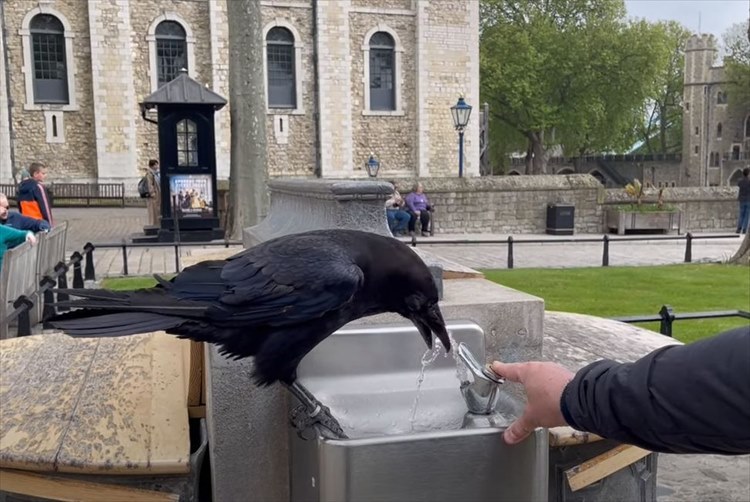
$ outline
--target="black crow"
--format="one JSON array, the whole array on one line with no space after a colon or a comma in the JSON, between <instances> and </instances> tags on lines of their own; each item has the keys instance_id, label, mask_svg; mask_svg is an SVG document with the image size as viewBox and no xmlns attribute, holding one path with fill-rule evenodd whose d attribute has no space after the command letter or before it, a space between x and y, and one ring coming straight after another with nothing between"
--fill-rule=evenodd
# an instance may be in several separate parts
<instances>
[{"instance_id":1,"label":"black crow","mask_svg":"<svg viewBox=\"0 0 750 502\"><path fill-rule=\"evenodd\" d=\"M74 289L67 292L84 299L59 303L79 309L50 318L51 325L72 336L97 337L122 336L161 330L179 337L216 344L222 353L238 359L254 355L254 379L263 386L279 381L291 387L296 381L296 369L302 358L324 339L349 322L362 317L387 312L397 313L414 322L428 347L432 347L434 333L449 351L450 343L438 302L438 291L428 268L408 246L396 239L356 230L320 230L280 237L245 250L225 260L207 261L188 267L169 281L157 277L159 284L153 288L124 292L93 289Z\"/></svg>"}]
</instances>

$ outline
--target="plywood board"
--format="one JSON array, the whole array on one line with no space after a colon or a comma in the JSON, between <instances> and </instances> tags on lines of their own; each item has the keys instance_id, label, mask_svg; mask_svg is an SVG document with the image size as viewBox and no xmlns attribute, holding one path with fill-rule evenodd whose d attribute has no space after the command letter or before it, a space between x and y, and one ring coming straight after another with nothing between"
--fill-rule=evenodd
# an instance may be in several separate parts
<instances>
[{"instance_id":1,"label":"plywood board","mask_svg":"<svg viewBox=\"0 0 750 502\"><path fill-rule=\"evenodd\" d=\"M189 473L189 445L186 360L190 352L190 343L162 333L117 338L79 339L53 334L7 340L0 343L0 468L87 473L128 474Z\"/></svg>"}]
</instances>

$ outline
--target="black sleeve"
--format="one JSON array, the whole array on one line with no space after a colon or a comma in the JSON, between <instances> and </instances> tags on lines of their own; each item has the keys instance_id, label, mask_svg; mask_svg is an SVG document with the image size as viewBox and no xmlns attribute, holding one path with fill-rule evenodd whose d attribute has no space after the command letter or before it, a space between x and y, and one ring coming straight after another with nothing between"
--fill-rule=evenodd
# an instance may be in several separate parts
<instances>
[{"instance_id":1,"label":"black sleeve","mask_svg":"<svg viewBox=\"0 0 750 502\"><path fill-rule=\"evenodd\" d=\"M561 408L566 421L574 428L658 452L742 454L750 453L750 325L690 344L671 346L659 349L633 363L622 364L606 360L593 363L580 370L564 390L561 400Z\"/></svg>"}]
</instances>

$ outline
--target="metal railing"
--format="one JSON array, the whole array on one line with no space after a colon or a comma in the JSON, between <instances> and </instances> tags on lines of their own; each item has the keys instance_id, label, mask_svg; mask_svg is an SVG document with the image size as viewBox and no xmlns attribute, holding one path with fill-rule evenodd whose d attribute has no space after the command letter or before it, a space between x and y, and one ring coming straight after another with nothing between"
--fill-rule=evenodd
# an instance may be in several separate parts
<instances>
[{"instance_id":1,"label":"metal railing","mask_svg":"<svg viewBox=\"0 0 750 502\"><path fill-rule=\"evenodd\" d=\"M732 310L699 312L675 313L672 307L668 305L663 305L657 315L641 315L618 317L612 317L609 319L627 323L654 322L660 322L660 327L659 332L664 335L671 337L673 336L673 323L677 320L690 320L720 318L735 317L745 318L750 320L750 312L741 310Z\"/></svg>"},{"instance_id":2,"label":"metal railing","mask_svg":"<svg viewBox=\"0 0 750 502\"><path fill-rule=\"evenodd\" d=\"M478 239L444 240L431 238L427 240L418 240L417 236L412 236L410 244L414 247L420 245L473 245L482 244L507 245L507 269L513 269L515 260L515 245L520 244L546 244L569 243L602 243L602 254L601 267L609 266L609 252L611 243L616 242L686 240L684 259L685 263L692 263L692 250L693 240L740 238L739 234L704 235L697 237L689 232L683 236L620 237L611 237L605 234L602 238L566 238L544 239L517 239L510 235L507 239Z\"/></svg>"},{"instance_id":3,"label":"metal railing","mask_svg":"<svg viewBox=\"0 0 750 502\"><path fill-rule=\"evenodd\" d=\"M175 261L175 272L181 272L180 253L181 247L223 247L228 248L231 246L239 246L243 245L242 241L225 239L221 241L195 242L179 242L130 243L125 241L117 243L87 243L86 246L90 246L94 249L120 249L123 265L123 275L129 275L127 255L129 248L162 248L171 247L174 249ZM93 268L93 257L91 261Z\"/></svg>"},{"instance_id":4,"label":"metal railing","mask_svg":"<svg viewBox=\"0 0 750 502\"><path fill-rule=\"evenodd\" d=\"M55 313L54 301L55 288L68 289L67 274L71 267L73 268L73 288L84 288L84 280L94 280L93 256L93 245L89 244L84 245L83 254L77 251L72 254L68 263L61 261L56 264L53 270L41 279L37 289L29 295L21 295L12 302L13 310L6 320L8 324L17 319L17 336L27 336L31 334L31 314L36 305L41 301L43 302L43 311L42 320L46 319ZM67 301L69 298L67 294L57 291L57 301ZM82 271L81 263L85 258L85 275ZM61 311L68 309L65 307L57 307Z\"/></svg>"}]
</instances>

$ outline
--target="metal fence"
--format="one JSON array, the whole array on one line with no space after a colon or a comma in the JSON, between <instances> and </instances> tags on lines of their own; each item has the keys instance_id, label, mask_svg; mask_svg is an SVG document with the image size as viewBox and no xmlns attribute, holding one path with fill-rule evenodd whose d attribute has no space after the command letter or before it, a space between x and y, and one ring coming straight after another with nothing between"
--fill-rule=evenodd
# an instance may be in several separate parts
<instances>
[{"instance_id":1,"label":"metal fence","mask_svg":"<svg viewBox=\"0 0 750 502\"><path fill-rule=\"evenodd\" d=\"M659 332L664 335L671 337L673 336L673 323L677 320L686 320L709 319L733 317L745 318L750 320L750 312L741 310L732 310L701 312L675 313L672 307L668 305L663 305L657 315L640 315L609 318L618 321L628 323L653 322L660 322L660 327Z\"/></svg>"},{"instance_id":2,"label":"metal fence","mask_svg":"<svg viewBox=\"0 0 750 502\"><path fill-rule=\"evenodd\" d=\"M421 245L477 245L481 244L490 245L507 245L507 269L514 269L516 244L547 244L570 243L602 243L602 253L601 266L605 267L609 266L609 253L611 244L619 242L648 241L658 240L662 241L677 240L685 240L684 263L692 263L692 247L695 236L689 232L685 235L675 236L643 237L611 237L605 234L602 238L574 238L536 239L517 239L510 235L507 239L481 240L474 239L456 240L442 240L438 239L420 240L414 235L409 243L414 247ZM721 235L707 235L698 237L698 239L736 239L741 236L737 234L723 234Z\"/></svg>"}]
</instances>

